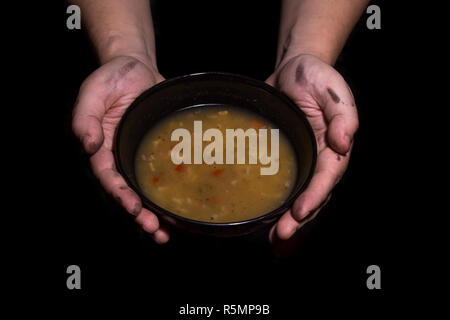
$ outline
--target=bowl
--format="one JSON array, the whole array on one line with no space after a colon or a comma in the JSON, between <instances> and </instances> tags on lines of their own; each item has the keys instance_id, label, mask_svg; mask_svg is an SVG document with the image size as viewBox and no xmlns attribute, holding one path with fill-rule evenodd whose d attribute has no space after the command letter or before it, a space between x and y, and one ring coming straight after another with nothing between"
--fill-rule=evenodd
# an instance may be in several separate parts
<instances>
[{"instance_id":1,"label":"bowl","mask_svg":"<svg viewBox=\"0 0 450 320\"><path fill-rule=\"evenodd\" d=\"M304 114L287 96L264 82L239 75L226 73L208 72L187 75L169 79L154 86L142 93L130 106L124 114L117 129L114 144L114 152L117 168L128 184L141 198L144 206L157 215L161 222L180 231L223 237L237 236L247 234L263 228L269 228L285 212L291 207L294 201L308 185L315 168L317 154L315 137L311 127ZM144 196L137 182L135 174L135 155L142 138L158 121L174 112L195 106L217 105L218 104L229 105L251 110L269 120L283 132L292 145L297 157L298 167L296 181L290 194L283 204L276 209L261 216L251 219L237 222L219 223L198 221L182 217L159 206Z\"/></svg>"}]
</instances>

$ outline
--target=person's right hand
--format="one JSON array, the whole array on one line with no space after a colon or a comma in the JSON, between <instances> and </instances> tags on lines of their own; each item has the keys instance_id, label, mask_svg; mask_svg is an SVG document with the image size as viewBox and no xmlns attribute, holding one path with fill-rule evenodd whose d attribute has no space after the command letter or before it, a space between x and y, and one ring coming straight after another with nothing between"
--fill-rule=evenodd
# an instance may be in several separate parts
<instances>
[{"instance_id":1,"label":"person's right hand","mask_svg":"<svg viewBox=\"0 0 450 320\"><path fill-rule=\"evenodd\" d=\"M105 190L113 196L122 206L127 211L136 217L136 222L140 224L143 229L150 234L157 243L166 243L169 239L169 232L160 226L157 217L151 212L143 207L139 197L126 183L124 179L117 171L112 151L114 134L124 112L135 99L145 90L159 82L164 80L155 67L136 58L128 56L119 56L104 64L86 79L81 86L73 113L72 127L75 134L80 140L86 152L91 155L90 161L93 172Z\"/></svg>"}]
</instances>

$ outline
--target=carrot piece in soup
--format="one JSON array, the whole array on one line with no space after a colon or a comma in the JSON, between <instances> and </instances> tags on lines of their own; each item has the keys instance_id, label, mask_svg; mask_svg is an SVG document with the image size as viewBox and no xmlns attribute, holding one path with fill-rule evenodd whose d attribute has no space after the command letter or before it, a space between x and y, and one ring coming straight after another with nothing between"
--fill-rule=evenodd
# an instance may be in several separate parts
<instances>
[{"instance_id":1,"label":"carrot piece in soup","mask_svg":"<svg viewBox=\"0 0 450 320\"><path fill-rule=\"evenodd\" d=\"M186 169L185 168L183 164L178 164L180 165L177 165L175 169L177 170L175 171L182 172Z\"/></svg>"},{"instance_id":2,"label":"carrot piece in soup","mask_svg":"<svg viewBox=\"0 0 450 320\"><path fill-rule=\"evenodd\" d=\"M210 198L212 202L216 204L220 202L219 198L215 196L213 196Z\"/></svg>"},{"instance_id":3,"label":"carrot piece in soup","mask_svg":"<svg viewBox=\"0 0 450 320\"><path fill-rule=\"evenodd\" d=\"M159 181L159 177L153 177L152 182L154 185L158 183Z\"/></svg>"},{"instance_id":4,"label":"carrot piece in soup","mask_svg":"<svg viewBox=\"0 0 450 320\"><path fill-rule=\"evenodd\" d=\"M217 177L218 176L222 174L223 172L223 170L219 169L217 171L216 169L213 173L213 175Z\"/></svg>"},{"instance_id":5,"label":"carrot piece in soup","mask_svg":"<svg viewBox=\"0 0 450 320\"><path fill-rule=\"evenodd\" d=\"M251 127L254 128L258 129L264 127L264 123L258 120L252 120L251 123Z\"/></svg>"}]
</instances>

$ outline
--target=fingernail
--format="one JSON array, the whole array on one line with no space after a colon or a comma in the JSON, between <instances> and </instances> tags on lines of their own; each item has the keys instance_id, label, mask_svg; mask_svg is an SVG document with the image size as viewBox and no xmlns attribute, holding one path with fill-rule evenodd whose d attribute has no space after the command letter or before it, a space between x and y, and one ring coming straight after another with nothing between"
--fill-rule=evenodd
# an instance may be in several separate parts
<instances>
[{"instance_id":1,"label":"fingernail","mask_svg":"<svg viewBox=\"0 0 450 320\"><path fill-rule=\"evenodd\" d=\"M276 228L277 230L277 226L276 224L270 229L269 234L269 240L271 243L274 239L274 235L277 231Z\"/></svg>"},{"instance_id":2,"label":"fingernail","mask_svg":"<svg viewBox=\"0 0 450 320\"><path fill-rule=\"evenodd\" d=\"M293 226L293 227L288 230L290 231L283 233L285 234L278 234L280 239L283 240L287 240L291 238L295 233L297 230L297 226Z\"/></svg>"},{"instance_id":3,"label":"fingernail","mask_svg":"<svg viewBox=\"0 0 450 320\"><path fill-rule=\"evenodd\" d=\"M86 148L86 147L88 143L89 136L84 136L82 139L82 143L84 148Z\"/></svg>"},{"instance_id":4,"label":"fingernail","mask_svg":"<svg viewBox=\"0 0 450 320\"><path fill-rule=\"evenodd\" d=\"M350 136L346 134L344 137L344 139L347 145L350 146L351 142L351 138Z\"/></svg>"},{"instance_id":5,"label":"fingernail","mask_svg":"<svg viewBox=\"0 0 450 320\"><path fill-rule=\"evenodd\" d=\"M292 235L298 230L298 225L296 225L292 227L289 233L289 238L293 236Z\"/></svg>"},{"instance_id":6,"label":"fingernail","mask_svg":"<svg viewBox=\"0 0 450 320\"><path fill-rule=\"evenodd\" d=\"M91 141L90 136L86 135L88 136L84 136L82 140L83 146L85 150L87 153L91 153L91 152L93 145Z\"/></svg>"}]
</instances>

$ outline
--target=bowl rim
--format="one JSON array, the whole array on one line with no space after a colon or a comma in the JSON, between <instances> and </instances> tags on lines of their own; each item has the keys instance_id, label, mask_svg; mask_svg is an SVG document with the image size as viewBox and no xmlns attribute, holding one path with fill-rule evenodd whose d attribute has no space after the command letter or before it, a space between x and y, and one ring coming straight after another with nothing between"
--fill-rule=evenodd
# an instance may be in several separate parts
<instances>
[{"instance_id":1,"label":"bowl rim","mask_svg":"<svg viewBox=\"0 0 450 320\"><path fill-rule=\"evenodd\" d=\"M317 159L317 142L312 128L303 111L285 94L263 81L259 80L235 73L221 72L201 72L197 73L187 74L167 79L143 91L129 106L125 111L115 131L113 142L113 151L115 162L117 169L124 179L127 184L140 198L143 203L151 210L156 210L155 214L163 213L171 218L198 225L216 227L237 226L256 222L273 218L285 212L291 207L293 203L306 188L309 184L315 171ZM209 76L227 78L264 90L280 99L299 116L311 138L312 149L313 149L311 169L303 184L296 193L290 196L291 200L285 202L280 206L273 210L255 218L240 221L230 222L212 222L195 220L181 216L159 206L144 195L139 189L134 187L131 180L122 168L120 157L120 153L116 147L120 140L120 133L127 117L138 104L156 91L187 79L202 77L211 77Z\"/></svg>"}]
</instances>

